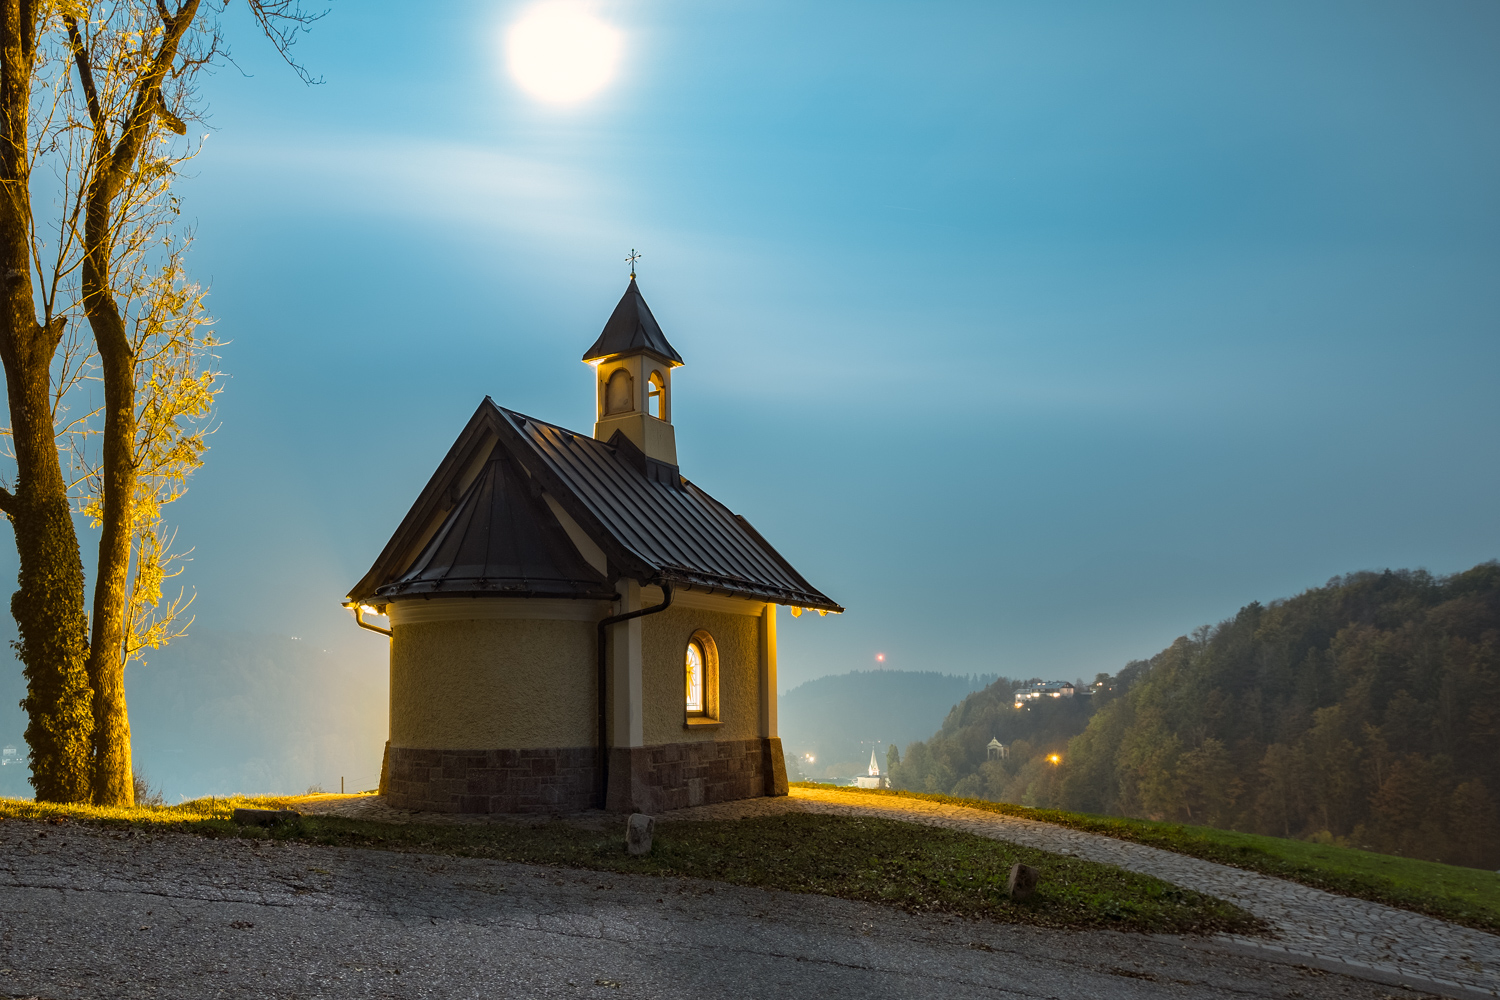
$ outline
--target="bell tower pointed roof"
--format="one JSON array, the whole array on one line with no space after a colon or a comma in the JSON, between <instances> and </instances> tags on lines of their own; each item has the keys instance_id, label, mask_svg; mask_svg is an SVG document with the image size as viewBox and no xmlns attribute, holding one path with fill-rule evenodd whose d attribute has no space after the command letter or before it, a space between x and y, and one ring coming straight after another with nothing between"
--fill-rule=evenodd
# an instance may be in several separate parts
<instances>
[{"instance_id":1,"label":"bell tower pointed roof","mask_svg":"<svg viewBox=\"0 0 1500 1000\"><path fill-rule=\"evenodd\" d=\"M626 290L596 341L585 353L582 360L588 362L629 353L650 352L673 366L684 365L683 360L667 340L638 287L636 280L632 275Z\"/></svg>"}]
</instances>

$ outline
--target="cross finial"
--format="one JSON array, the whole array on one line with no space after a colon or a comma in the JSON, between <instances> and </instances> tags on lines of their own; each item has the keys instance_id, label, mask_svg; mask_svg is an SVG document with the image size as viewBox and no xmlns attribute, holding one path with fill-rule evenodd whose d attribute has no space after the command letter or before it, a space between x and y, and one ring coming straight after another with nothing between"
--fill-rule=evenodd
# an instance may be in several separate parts
<instances>
[{"instance_id":1,"label":"cross finial","mask_svg":"<svg viewBox=\"0 0 1500 1000\"><path fill-rule=\"evenodd\" d=\"M636 276L635 262L643 256L637 252L633 247L629 256L624 260L631 265L630 277L633 281Z\"/></svg>"}]
</instances>

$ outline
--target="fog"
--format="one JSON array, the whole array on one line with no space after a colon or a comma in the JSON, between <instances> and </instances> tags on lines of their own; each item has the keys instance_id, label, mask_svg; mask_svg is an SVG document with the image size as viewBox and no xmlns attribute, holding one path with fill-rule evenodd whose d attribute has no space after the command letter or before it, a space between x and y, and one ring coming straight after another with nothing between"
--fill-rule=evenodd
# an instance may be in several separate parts
<instances>
[{"instance_id":1,"label":"fog","mask_svg":"<svg viewBox=\"0 0 1500 1000\"><path fill-rule=\"evenodd\" d=\"M189 635L148 654L147 663L129 666L126 676L135 770L170 803L203 795L301 793L314 786L337 792L341 777L348 792L377 787L388 716L387 644L381 637L355 632L347 644L325 649L293 637L195 628ZM11 660L0 681L0 744L24 750L25 713L17 705L26 693L19 662ZM27 767L0 767L0 796L32 797Z\"/></svg>"}]
</instances>

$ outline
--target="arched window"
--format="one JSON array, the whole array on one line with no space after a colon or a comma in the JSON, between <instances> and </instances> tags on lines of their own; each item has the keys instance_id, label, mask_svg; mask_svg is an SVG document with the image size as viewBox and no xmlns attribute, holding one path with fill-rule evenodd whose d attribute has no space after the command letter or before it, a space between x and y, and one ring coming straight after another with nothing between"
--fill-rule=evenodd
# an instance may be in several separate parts
<instances>
[{"instance_id":1,"label":"arched window","mask_svg":"<svg viewBox=\"0 0 1500 1000\"><path fill-rule=\"evenodd\" d=\"M661 419L666 419L665 406L665 395L664 380L659 372L653 371L649 378L647 405L647 413L651 416Z\"/></svg>"},{"instance_id":2,"label":"arched window","mask_svg":"<svg viewBox=\"0 0 1500 1000\"><path fill-rule=\"evenodd\" d=\"M706 658L701 644L695 640L688 644L686 652L686 709L689 713L700 714L704 711L704 667Z\"/></svg>"},{"instance_id":3,"label":"arched window","mask_svg":"<svg viewBox=\"0 0 1500 1000\"><path fill-rule=\"evenodd\" d=\"M605 414L628 413L635 409L633 394L633 378L626 369L620 368L613 372L606 383L605 396Z\"/></svg>"},{"instance_id":4,"label":"arched window","mask_svg":"<svg viewBox=\"0 0 1500 1000\"><path fill-rule=\"evenodd\" d=\"M717 649L713 639L706 631L700 630L692 634L686 647L684 656L685 676L685 708L688 725L718 722L719 718L719 704L718 691L719 685Z\"/></svg>"}]
</instances>

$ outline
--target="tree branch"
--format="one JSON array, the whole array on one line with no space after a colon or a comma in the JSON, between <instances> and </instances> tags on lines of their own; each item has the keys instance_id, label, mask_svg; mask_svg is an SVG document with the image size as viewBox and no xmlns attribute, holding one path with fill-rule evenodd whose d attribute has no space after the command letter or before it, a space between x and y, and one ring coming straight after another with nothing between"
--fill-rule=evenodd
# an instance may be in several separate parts
<instances>
[{"instance_id":1,"label":"tree branch","mask_svg":"<svg viewBox=\"0 0 1500 1000\"><path fill-rule=\"evenodd\" d=\"M135 101L119 140L110 156L103 180L106 201L110 201L128 175L146 137L152 116L167 111L160 95L160 85L175 58L182 38L195 18L200 0L185 0L178 11L163 18L164 31L157 51L148 68L137 80Z\"/></svg>"},{"instance_id":2,"label":"tree branch","mask_svg":"<svg viewBox=\"0 0 1500 1000\"><path fill-rule=\"evenodd\" d=\"M91 121L96 132L105 128L105 123L95 84L87 51L76 18L71 15L64 15L64 21L82 85L86 96Z\"/></svg>"},{"instance_id":3,"label":"tree branch","mask_svg":"<svg viewBox=\"0 0 1500 1000\"><path fill-rule=\"evenodd\" d=\"M291 55L290 50L297 40L298 35L310 31L310 26L329 13L326 9L317 13L310 13L302 9L300 0L249 0L250 9L260 27L287 64L298 74L305 84L314 85L324 82L321 78L313 79L306 68L296 61Z\"/></svg>"},{"instance_id":4,"label":"tree branch","mask_svg":"<svg viewBox=\"0 0 1500 1000\"><path fill-rule=\"evenodd\" d=\"M179 135L186 135L186 123L178 116L169 110L164 97L159 86L155 93L155 97L157 106L156 110L158 114L172 131Z\"/></svg>"},{"instance_id":5,"label":"tree branch","mask_svg":"<svg viewBox=\"0 0 1500 1000\"><path fill-rule=\"evenodd\" d=\"M13 512L17 504L16 496L3 487L0 487L0 513L9 514Z\"/></svg>"}]
</instances>

